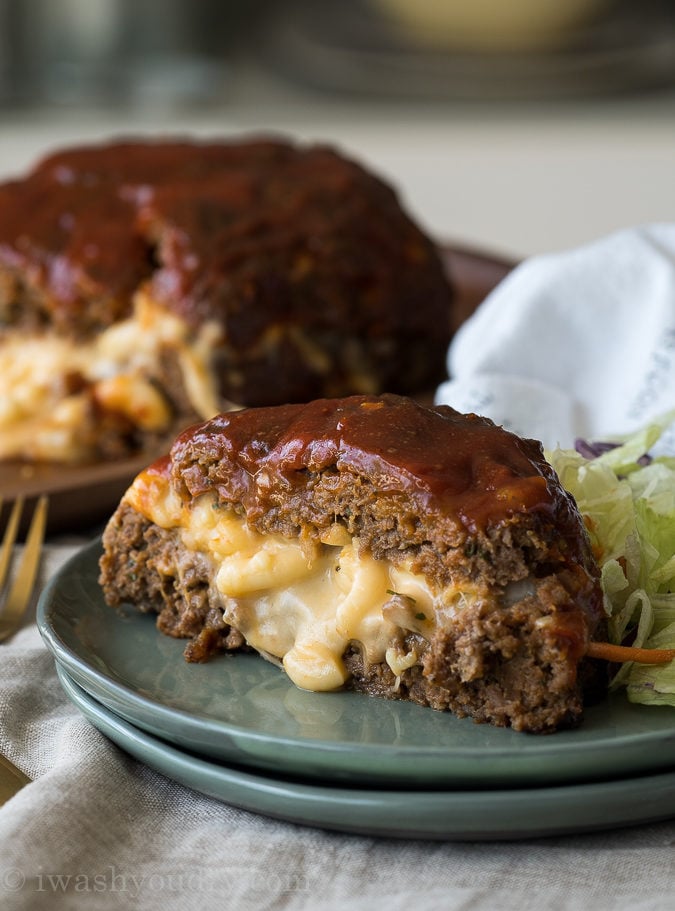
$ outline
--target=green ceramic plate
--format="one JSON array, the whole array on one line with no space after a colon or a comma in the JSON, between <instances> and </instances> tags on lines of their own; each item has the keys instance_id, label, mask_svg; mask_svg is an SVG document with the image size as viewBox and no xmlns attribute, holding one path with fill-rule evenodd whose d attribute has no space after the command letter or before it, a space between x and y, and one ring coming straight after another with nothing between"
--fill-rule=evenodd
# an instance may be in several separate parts
<instances>
[{"instance_id":1,"label":"green ceramic plate","mask_svg":"<svg viewBox=\"0 0 675 911\"><path fill-rule=\"evenodd\" d=\"M124 721L81 689L56 663L65 693L96 727L135 758L189 788L246 810L301 824L368 835L408 838L471 840L514 839L582 832L665 819L675 815L675 773L666 773L616 781L524 789L435 791L391 790L331 786L256 773L210 761L177 749Z\"/></svg>"},{"instance_id":2,"label":"green ceramic plate","mask_svg":"<svg viewBox=\"0 0 675 911\"><path fill-rule=\"evenodd\" d=\"M72 678L98 701L135 726L191 752L245 767L332 782L386 787L398 785L410 788L467 787L497 788L609 779L672 768L675 761L675 710L631 705L619 694L589 708L581 728L545 736L526 735L471 722L425 708L346 692L317 694L299 690L276 668L255 655L223 655L205 664L187 664L182 657L183 643L156 632L153 618L128 607L116 612L105 605L97 581L97 563L101 545L97 540L73 557L52 580L39 601L38 621L45 643Z\"/></svg>"}]
</instances>

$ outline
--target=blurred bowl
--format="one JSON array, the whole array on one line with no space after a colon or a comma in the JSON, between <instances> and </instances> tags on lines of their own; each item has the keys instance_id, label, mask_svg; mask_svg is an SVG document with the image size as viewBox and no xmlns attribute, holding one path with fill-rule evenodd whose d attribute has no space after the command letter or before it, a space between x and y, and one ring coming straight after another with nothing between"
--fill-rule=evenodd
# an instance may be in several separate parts
<instances>
[{"instance_id":1,"label":"blurred bowl","mask_svg":"<svg viewBox=\"0 0 675 911\"><path fill-rule=\"evenodd\" d=\"M404 29L415 42L429 45L480 51L517 51L543 49L565 43L569 35L596 18L612 4L613 0L370 0L371 4L399 28Z\"/></svg>"}]
</instances>

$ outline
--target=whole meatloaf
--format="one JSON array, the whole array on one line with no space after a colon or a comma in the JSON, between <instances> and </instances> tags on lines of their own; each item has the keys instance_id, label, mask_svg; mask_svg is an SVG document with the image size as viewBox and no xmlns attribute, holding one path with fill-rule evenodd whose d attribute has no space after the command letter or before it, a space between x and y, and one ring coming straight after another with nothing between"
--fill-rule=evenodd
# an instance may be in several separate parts
<instances>
[{"instance_id":1,"label":"whole meatloaf","mask_svg":"<svg viewBox=\"0 0 675 911\"><path fill-rule=\"evenodd\" d=\"M161 632L190 639L185 657L199 662L220 651L251 648L281 665L294 683L309 690L357 689L375 695L407 700L523 731L549 731L578 721L582 713L585 652L604 615L598 575L580 515L535 441L521 439L479 416L461 414L446 406L426 408L405 397L385 394L245 410L220 416L182 433L167 456L138 475L106 527L100 577L106 600L112 607L128 602L156 615Z\"/></svg>"},{"instance_id":2,"label":"whole meatloaf","mask_svg":"<svg viewBox=\"0 0 675 911\"><path fill-rule=\"evenodd\" d=\"M432 387L441 376L450 330L452 291L435 247L403 211L392 188L333 149L261 138L230 142L132 141L64 150L44 160L24 178L0 184L0 374L4 379L0 408L0 457L73 461L121 457L175 434L178 428L236 405L274 404L388 389L409 394Z\"/></svg>"}]
</instances>

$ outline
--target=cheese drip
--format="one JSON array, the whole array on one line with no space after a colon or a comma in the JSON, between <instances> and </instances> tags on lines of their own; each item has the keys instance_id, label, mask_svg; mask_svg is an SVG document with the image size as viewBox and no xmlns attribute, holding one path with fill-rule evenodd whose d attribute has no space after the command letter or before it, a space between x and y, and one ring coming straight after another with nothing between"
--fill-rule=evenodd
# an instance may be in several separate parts
<instances>
[{"instance_id":1,"label":"cheese drip","mask_svg":"<svg viewBox=\"0 0 675 911\"><path fill-rule=\"evenodd\" d=\"M172 417L170 406L152 378L159 376L162 351L174 349L188 399L197 413L206 419L219 411L218 393L210 367L211 353L219 337L219 330L213 324L205 326L194 335L185 322L156 305L143 291L135 296L132 316L115 324L88 342L77 342L71 339L49 335L27 337L19 333L6 333L0 345L0 373L4 392L0 399L0 459L18 458L75 461L88 457L90 445L85 429L95 421L93 407L122 414L143 431L160 432L169 428Z\"/></svg>"},{"instance_id":2,"label":"cheese drip","mask_svg":"<svg viewBox=\"0 0 675 911\"><path fill-rule=\"evenodd\" d=\"M453 589L434 593L423 576L360 551L358 538L351 538L344 527L335 525L328 529L320 543L313 544L272 534L260 534L230 509L219 507L212 493L203 494L189 504L182 503L163 476L144 471L125 495L128 503L152 522L165 529L178 529L184 546L207 556L213 567L213 583L224 604L224 619L244 635L248 644L263 654L279 659L291 680L300 687L318 692L340 688L349 677L342 658L349 644L357 642L366 663L386 662L397 676L420 660L416 650L405 651L404 636L413 631L426 638L432 635L436 613L460 597Z\"/></svg>"}]
</instances>

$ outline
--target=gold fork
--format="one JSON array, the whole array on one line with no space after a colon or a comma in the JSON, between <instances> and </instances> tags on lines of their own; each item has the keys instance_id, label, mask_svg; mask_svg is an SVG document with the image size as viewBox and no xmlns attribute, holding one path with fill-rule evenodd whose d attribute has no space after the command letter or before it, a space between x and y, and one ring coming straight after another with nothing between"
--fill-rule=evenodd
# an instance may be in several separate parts
<instances>
[{"instance_id":1,"label":"gold fork","mask_svg":"<svg viewBox=\"0 0 675 911\"><path fill-rule=\"evenodd\" d=\"M12 797L23 787L30 782L30 779L20 770L10 762L7 758L0 754L0 807Z\"/></svg>"},{"instance_id":2,"label":"gold fork","mask_svg":"<svg viewBox=\"0 0 675 911\"><path fill-rule=\"evenodd\" d=\"M46 496L41 496L38 501L32 517L26 539L22 558L13 582L6 596L4 606L0 612L0 642L9 638L18 627L30 602L37 574L45 529L48 504ZM0 593L4 589L18 532L20 521L24 506L23 497L18 497L14 502L0 549ZM0 753L0 807L31 780L4 756ZM0 497L0 511L3 505Z\"/></svg>"},{"instance_id":3,"label":"gold fork","mask_svg":"<svg viewBox=\"0 0 675 911\"><path fill-rule=\"evenodd\" d=\"M48 505L47 497L43 495L39 498L33 514L27 534L21 561L12 584L8 589L4 602L0 609L0 642L5 641L16 631L30 602L38 570L45 530ZM17 497L14 503L0 548L0 594L4 588L15 544L24 503L23 497ZM0 509L3 502L0 498Z\"/></svg>"}]
</instances>

